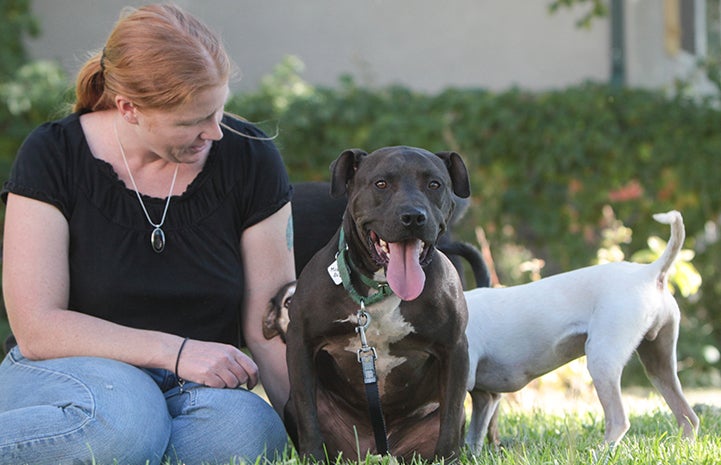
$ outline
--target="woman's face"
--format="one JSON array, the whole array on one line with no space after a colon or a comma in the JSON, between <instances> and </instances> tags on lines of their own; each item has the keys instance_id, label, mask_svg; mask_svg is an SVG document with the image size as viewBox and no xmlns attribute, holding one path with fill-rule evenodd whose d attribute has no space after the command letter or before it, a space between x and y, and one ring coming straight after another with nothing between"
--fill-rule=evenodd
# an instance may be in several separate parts
<instances>
[{"instance_id":1,"label":"woman's face","mask_svg":"<svg viewBox=\"0 0 721 465\"><path fill-rule=\"evenodd\" d=\"M229 89L227 83L215 87L209 88L201 92L191 101L171 111L165 110L137 110L137 135L143 142L147 149L161 158L171 162L188 163L193 163L204 160L208 153L213 141L220 140L223 135L219 124L223 116L224 106L229 94Z\"/></svg>"}]
</instances>

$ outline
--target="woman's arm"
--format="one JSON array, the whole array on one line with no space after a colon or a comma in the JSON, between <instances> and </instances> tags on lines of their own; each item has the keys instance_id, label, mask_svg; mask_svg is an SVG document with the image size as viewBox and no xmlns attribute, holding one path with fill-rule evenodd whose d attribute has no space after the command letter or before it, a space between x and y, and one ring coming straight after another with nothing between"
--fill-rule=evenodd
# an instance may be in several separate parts
<instances>
[{"instance_id":1,"label":"woman's arm","mask_svg":"<svg viewBox=\"0 0 721 465\"><path fill-rule=\"evenodd\" d=\"M273 215L246 230L243 234L241 241L246 280L245 285L246 292L243 313L243 325L244 339L259 367L263 386L272 404L281 415L289 396L289 385L285 353L285 345L278 336L266 341L262 333L264 312L271 299L283 285L295 279L291 214L291 204L288 203Z\"/></svg>"},{"instance_id":2,"label":"woman's arm","mask_svg":"<svg viewBox=\"0 0 721 465\"><path fill-rule=\"evenodd\" d=\"M58 209L48 203L9 193L7 202L4 232L3 265L3 288L8 318L22 355L30 359L46 359L73 356L94 356L119 360L136 366L174 370L177 356L182 340L179 336L153 331L134 329L68 309L69 289L69 229L67 221ZM257 380L257 367L246 355L232 345L194 341L186 342L179 365L179 373L184 379L216 387L234 387L247 382L251 388Z\"/></svg>"}]
</instances>

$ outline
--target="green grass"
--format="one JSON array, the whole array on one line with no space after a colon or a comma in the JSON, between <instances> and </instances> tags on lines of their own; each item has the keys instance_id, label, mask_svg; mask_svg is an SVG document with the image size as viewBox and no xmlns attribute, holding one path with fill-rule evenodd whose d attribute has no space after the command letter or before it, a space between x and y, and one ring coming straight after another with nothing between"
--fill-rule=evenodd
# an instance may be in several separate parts
<instances>
[{"instance_id":1,"label":"green grass","mask_svg":"<svg viewBox=\"0 0 721 465\"><path fill-rule=\"evenodd\" d=\"M690 391L686 394L699 415L701 423L699 435L694 442L683 438L672 414L662 399L653 390L629 389L624 391L624 403L629 413L631 428L619 445L611 448L603 442L604 418L595 394L590 387L565 397L558 389L525 390L503 402L499 425L502 445L500 449L486 448L477 456L466 456L462 462L475 465L596 464L721 464L721 393L717 390Z\"/></svg>"},{"instance_id":2,"label":"green grass","mask_svg":"<svg viewBox=\"0 0 721 465\"><path fill-rule=\"evenodd\" d=\"M503 445L499 448L487 447L476 456L464 452L458 463L462 465L637 465L677 465L702 464L715 465L721 462L721 407L700 408L701 432L694 442L682 438L670 413L665 409L630 415L631 429L619 445L611 448L603 443L603 416L593 412L559 414L546 412L539 409L527 411L505 409L501 418L500 429ZM389 457L368 456L361 459L337 460L334 465L360 464L369 465L396 465L397 461ZM311 461L301 459L294 451L290 450L283 459L275 461L273 465L312 465ZM431 463L415 459L410 465L425 465ZM229 464L238 465L236 461Z\"/></svg>"},{"instance_id":3,"label":"green grass","mask_svg":"<svg viewBox=\"0 0 721 465\"><path fill-rule=\"evenodd\" d=\"M487 446L476 456L464 451L457 464L462 465L687 465L715 465L721 463L721 389L692 390L685 393L700 418L700 430L695 442L683 438L669 409L656 392L638 388L624 390L624 404L629 414L631 428L619 445L611 448L603 442L604 430L604 418L598 401L590 384L584 382L572 387L561 388L547 375L518 393L505 396L501 404L499 428L502 445L498 448ZM329 462L334 465L398 465L392 457L368 456L360 459L353 457ZM273 462L259 460L253 465L313 465L312 461L300 458L290 446L283 457ZM430 461L414 460L409 465L431 465ZM230 460L224 464L212 465L242 465L239 461ZM173 461L162 465L179 465ZM467 403L468 415L471 403Z\"/></svg>"},{"instance_id":4,"label":"green grass","mask_svg":"<svg viewBox=\"0 0 721 465\"><path fill-rule=\"evenodd\" d=\"M717 433L721 416L719 411L707 412L702 415L702 431L695 442L687 441L680 436L673 417L666 411L658 411L631 416L631 429L621 443L613 448L603 444L603 417L593 413L558 415L537 410L530 412L515 412L504 415L501 426L502 448L498 449L487 448L475 457L466 457L467 463L480 465L501 464L508 465L557 464L717 464L721 459L721 441Z\"/></svg>"},{"instance_id":5,"label":"green grass","mask_svg":"<svg viewBox=\"0 0 721 465\"><path fill-rule=\"evenodd\" d=\"M659 395L646 389L624 389L624 404L629 414L631 427L621 443L612 448L603 443L604 417L589 378L582 371L582 364L570 365L539 379L518 393L504 396L500 406L499 430L502 444L500 448L486 446L477 456L464 451L457 464L462 465L657 465L715 465L721 463L721 389L687 390L686 395L700 418L700 430L695 442L683 439L673 416ZM367 465L396 465L397 461L391 457L368 456L347 458L330 462L336 465L362 464ZM311 461L300 458L290 446L283 457L273 462L257 461L255 465L312 465ZM430 461L414 460L410 465L430 465ZM223 465L242 465L237 461L230 460ZM470 401L465 405L470 416ZM179 465L174 462L163 465Z\"/></svg>"},{"instance_id":6,"label":"green grass","mask_svg":"<svg viewBox=\"0 0 721 465\"><path fill-rule=\"evenodd\" d=\"M487 447L475 456L465 452L458 463L462 465L623 465L629 464L658 465L720 464L721 458L721 391L695 391L688 396L701 420L700 432L695 441L684 440L674 418L661 398L647 391L634 390L625 396L625 404L630 414L631 428L620 444L612 448L603 443L604 419L596 398L590 390L567 397L555 390L545 393L532 389L503 400L499 425L502 444L501 448ZM396 461L389 457L368 456L362 459L339 460L334 464L396 465ZM276 465L311 465L311 461L301 459L290 449L283 458L272 463ZM431 462L416 460L410 465L425 465Z\"/></svg>"}]
</instances>

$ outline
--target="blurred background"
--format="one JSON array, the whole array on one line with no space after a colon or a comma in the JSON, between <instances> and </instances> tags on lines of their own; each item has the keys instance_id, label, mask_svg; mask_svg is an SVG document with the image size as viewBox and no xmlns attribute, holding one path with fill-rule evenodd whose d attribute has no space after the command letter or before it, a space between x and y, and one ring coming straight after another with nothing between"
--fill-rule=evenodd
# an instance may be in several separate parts
<instances>
[{"instance_id":1,"label":"blurred background","mask_svg":"<svg viewBox=\"0 0 721 465\"><path fill-rule=\"evenodd\" d=\"M226 110L242 115L274 135L293 181L327 180L329 163L346 148L357 147L370 151L385 145L414 145L433 151L454 150L463 155L472 177L473 197L464 217L454 231L456 237L483 250L497 285L514 285L591 264L624 259L650 262L661 252L670 231L650 218L653 213L678 208L684 215L687 231L686 248L671 282L684 316L678 350L680 375L685 387L721 386L721 270L721 168L721 93L721 7L718 0L453 0L445 3L431 0L267 0L262 2L233 0L184 0L176 2L219 31L240 71ZM148 2L108 0L0 0L0 179L5 180L21 140L39 123L68 113L75 74L91 51L99 50L123 7ZM641 367L634 361L624 373L624 384L645 384ZM0 339L10 332L4 313L0 308Z\"/></svg>"}]
</instances>

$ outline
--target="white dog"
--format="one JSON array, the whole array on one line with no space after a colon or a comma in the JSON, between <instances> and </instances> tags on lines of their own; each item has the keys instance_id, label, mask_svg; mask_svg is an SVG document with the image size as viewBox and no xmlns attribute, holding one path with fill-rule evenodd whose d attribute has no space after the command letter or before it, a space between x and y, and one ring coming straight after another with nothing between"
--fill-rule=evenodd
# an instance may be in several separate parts
<instances>
[{"instance_id":1,"label":"white dog","mask_svg":"<svg viewBox=\"0 0 721 465\"><path fill-rule=\"evenodd\" d=\"M677 374L676 352L680 315L679 307L667 287L667 273L683 244L685 233L681 213L673 211L654 215L656 221L671 225L671 236L666 249L658 260L650 264L622 262L592 266L542 279L532 283L504 288L480 288L465 292L469 314L467 331L470 359L468 386L472 399L472 415L466 442L473 451L479 451L500 400L500 393L517 391L534 379L586 354L588 368L605 415L605 441L617 444L630 427L622 402L620 381L624 366L636 350L650 380L665 399L686 437L693 438L700 422L684 396Z\"/></svg>"}]
</instances>

